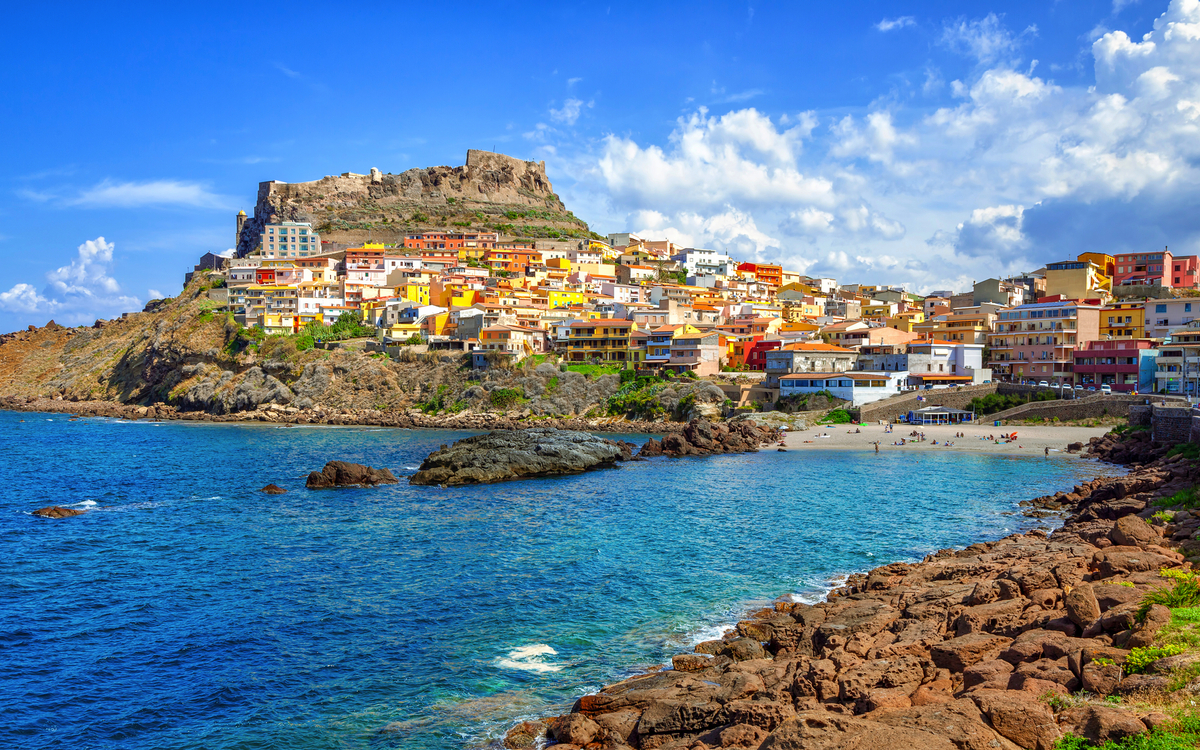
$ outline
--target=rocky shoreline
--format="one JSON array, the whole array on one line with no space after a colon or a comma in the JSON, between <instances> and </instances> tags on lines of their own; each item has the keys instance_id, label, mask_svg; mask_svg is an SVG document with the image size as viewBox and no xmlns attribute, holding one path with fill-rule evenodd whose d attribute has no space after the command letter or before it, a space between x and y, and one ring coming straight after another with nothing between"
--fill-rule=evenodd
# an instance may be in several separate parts
<instances>
[{"instance_id":1,"label":"rocky shoreline","mask_svg":"<svg viewBox=\"0 0 1200 750\"><path fill-rule=\"evenodd\" d=\"M221 415L198 411L182 411L168 405L140 406L104 401L73 401L62 399L39 399L19 397L0 397L0 410L54 413L82 416L126 419L173 420L219 423L237 423L252 422L305 425L370 426L416 429L493 430L517 430L533 428L552 428L598 432L663 435L682 431L687 426L680 422L633 420L612 417L590 418L566 418L520 417L505 413L469 412L431 417L414 408L403 413L360 409L337 410L320 408L304 409L269 404L254 410Z\"/></svg>"},{"instance_id":2,"label":"rocky shoreline","mask_svg":"<svg viewBox=\"0 0 1200 750\"><path fill-rule=\"evenodd\" d=\"M1033 506L1071 508L1063 526L1049 534L1036 530L959 550L943 550L915 564L895 563L852 576L821 603L810 605L781 600L743 621L719 640L700 643L693 653L676 655L669 668L633 677L578 699L569 714L514 726L503 742L506 748L533 748L544 737L562 748L705 750L709 748L970 750L1030 748L1050 750L1066 732L1100 743L1169 726L1167 714L1083 700L1071 693L1132 698L1166 694L1171 688L1200 695L1200 679L1172 686L1172 671L1184 663L1176 656L1154 662L1141 674L1123 674L1130 647L1149 645L1171 613L1157 604L1138 614L1144 595L1168 583L1159 570L1188 568L1184 554L1200 556L1200 510L1152 518L1154 501L1200 482L1200 464L1152 444L1145 432L1093 440L1088 452L1103 460L1129 464L1127 475L1100 478L1033 502Z\"/></svg>"}]
</instances>

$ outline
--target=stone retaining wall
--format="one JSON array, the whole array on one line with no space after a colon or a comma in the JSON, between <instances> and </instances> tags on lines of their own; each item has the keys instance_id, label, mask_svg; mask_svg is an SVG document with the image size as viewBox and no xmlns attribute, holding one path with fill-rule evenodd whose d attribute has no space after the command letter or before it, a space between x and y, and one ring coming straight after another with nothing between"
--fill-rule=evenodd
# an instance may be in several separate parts
<instances>
[{"instance_id":1,"label":"stone retaining wall","mask_svg":"<svg viewBox=\"0 0 1200 750\"><path fill-rule=\"evenodd\" d=\"M1152 415L1153 407L1147 404L1132 404L1129 407L1128 420L1129 426L1144 426L1148 427L1152 425Z\"/></svg>"},{"instance_id":2,"label":"stone retaining wall","mask_svg":"<svg viewBox=\"0 0 1200 750\"><path fill-rule=\"evenodd\" d=\"M1102 395L1098 394L1078 399L1058 399L1051 401L1032 402L990 415L983 415L978 418L979 422L1031 419L1052 419L1057 418L1061 421L1100 418L1106 416L1127 417L1131 405L1142 405L1146 397L1138 396Z\"/></svg>"},{"instance_id":3,"label":"stone retaining wall","mask_svg":"<svg viewBox=\"0 0 1200 750\"><path fill-rule=\"evenodd\" d=\"M1190 441L1192 438L1193 412L1190 406L1183 407L1177 406L1163 406L1155 404L1152 408L1152 440L1157 443L1176 444Z\"/></svg>"}]
</instances>

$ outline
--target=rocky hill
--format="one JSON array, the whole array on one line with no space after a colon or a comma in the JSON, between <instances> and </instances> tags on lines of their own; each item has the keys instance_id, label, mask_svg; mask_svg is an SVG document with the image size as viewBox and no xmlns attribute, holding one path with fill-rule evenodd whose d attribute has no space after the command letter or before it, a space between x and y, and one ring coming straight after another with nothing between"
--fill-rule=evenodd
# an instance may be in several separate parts
<instances>
[{"instance_id":1,"label":"rocky hill","mask_svg":"<svg viewBox=\"0 0 1200 750\"><path fill-rule=\"evenodd\" d=\"M355 245L367 242L400 243L407 234L428 231L497 231L507 237L554 238L592 237L587 224L573 215L556 194L546 174L544 162L525 161L493 152L468 150L465 166L417 168L394 174L372 169L369 174L346 173L304 183L261 182L253 215L243 224L238 240L237 254L241 257L257 248L264 225L281 221L311 222L326 241Z\"/></svg>"},{"instance_id":2,"label":"rocky hill","mask_svg":"<svg viewBox=\"0 0 1200 750\"><path fill-rule=\"evenodd\" d=\"M591 376L561 369L549 362L494 367L482 373L472 372L466 355L402 349L396 357L366 350L364 339L333 349L311 348L313 341L303 335L265 336L261 330L242 328L208 296L214 280L202 271L177 298L151 303L145 311L89 327L67 328L54 323L0 336L0 408L39 409L120 416L155 409L158 416L223 420L263 419L296 422L323 422L409 426L518 427L587 417L589 423L562 425L595 429L647 429L648 423L629 423L626 418L660 421L719 415L723 392L707 381L656 382L642 387L636 381L623 384L617 374Z\"/></svg>"}]
</instances>

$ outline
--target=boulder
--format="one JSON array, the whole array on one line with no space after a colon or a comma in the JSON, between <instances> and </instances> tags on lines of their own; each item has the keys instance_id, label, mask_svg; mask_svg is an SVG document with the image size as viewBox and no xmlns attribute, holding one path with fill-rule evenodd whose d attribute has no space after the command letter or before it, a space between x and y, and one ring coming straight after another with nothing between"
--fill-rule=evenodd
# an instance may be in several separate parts
<instances>
[{"instance_id":1,"label":"boulder","mask_svg":"<svg viewBox=\"0 0 1200 750\"><path fill-rule=\"evenodd\" d=\"M32 515L45 518L54 519L61 519L81 515L86 511L58 506L49 506L32 511Z\"/></svg>"},{"instance_id":2,"label":"boulder","mask_svg":"<svg viewBox=\"0 0 1200 750\"><path fill-rule=\"evenodd\" d=\"M377 469L364 465L330 460L320 472L311 472L306 481L306 487L310 489L320 489L350 486L373 486L383 484L397 484L398 480L389 469Z\"/></svg>"},{"instance_id":3,"label":"boulder","mask_svg":"<svg viewBox=\"0 0 1200 750\"><path fill-rule=\"evenodd\" d=\"M272 483L267 485L261 489L262 492L273 495L286 494L287 490Z\"/></svg>"},{"instance_id":4,"label":"boulder","mask_svg":"<svg viewBox=\"0 0 1200 750\"><path fill-rule=\"evenodd\" d=\"M1125 644L1126 648L1146 647L1151 645L1159 631L1171 621L1171 610L1159 604L1153 604L1149 608L1142 620L1136 624L1133 632Z\"/></svg>"},{"instance_id":5,"label":"boulder","mask_svg":"<svg viewBox=\"0 0 1200 750\"><path fill-rule=\"evenodd\" d=\"M694 672L703 670L711 666L713 660L711 656L703 654L694 653L676 655L672 657L672 668L677 671L684 672Z\"/></svg>"},{"instance_id":6,"label":"boulder","mask_svg":"<svg viewBox=\"0 0 1200 750\"><path fill-rule=\"evenodd\" d=\"M1142 519L1135 515L1129 515L1118 519L1109 536L1115 545L1134 547L1144 547L1159 538L1152 528Z\"/></svg>"},{"instance_id":7,"label":"boulder","mask_svg":"<svg viewBox=\"0 0 1200 750\"><path fill-rule=\"evenodd\" d=\"M570 474L613 466L623 459L621 446L612 441L583 432L548 428L525 430L497 431L460 440L429 455L409 481L415 485L459 485L485 483L532 477Z\"/></svg>"},{"instance_id":8,"label":"boulder","mask_svg":"<svg viewBox=\"0 0 1200 750\"><path fill-rule=\"evenodd\" d=\"M950 699L935 705L915 705L911 708L889 709L884 707L862 717L891 726L928 732L947 739L960 750L1017 750L1017 746L996 733L985 721L975 703L968 699ZM902 750L919 750L919 748L906 748Z\"/></svg>"},{"instance_id":9,"label":"boulder","mask_svg":"<svg viewBox=\"0 0 1200 750\"><path fill-rule=\"evenodd\" d=\"M1146 727L1137 717L1124 710L1108 706L1087 705L1083 707L1067 709L1059 714L1058 721L1060 729L1083 737L1095 744L1101 744L1111 741L1116 741L1147 732Z\"/></svg>"},{"instance_id":10,"label":"boulder","mask_svg":"<svg viewBox=\"0 0 1200 750\"><path fill-rule=\"evenodd\" d=\"M1115 546L1096 552L1093 557L1093 564L1101 578L1108 578L1113 576L1145 571L1155 571L1165 567L1173 566L1177 561L1175 557L1166 555L1162 549L1148 550L1126 546Z\"/></svg>"},{"instance_id":11,"label":"boulder","mask_svg":"<svg viewBox=\"0 0 1200 750\"><path fill-rule=\"evenodd\" d=\"M503 741L503 747L509 750L532 750L539 746L540 740L546 729L546 725L542 722L532 721L525 721L512 728L507 732Z\"/></svg>"},{"instance_id":12,"label":"boulder","mask_svg":"<svg viewBox=\"0 0 1200 750\"><path fill-rule=\"evenodd\" d=\"M979 662L997 658L1001 651L1013 641L1009 638L983 633L972 633L951 639L935 645L931 650L931 656L935 666L955 672L962 672L968 667Z\"/></svg>"},{"instance_id":13,"label":"boulder","mask_svg":"<svg viewBox=\"0 0 1200 750\"><path fill-rule=\"evenodd\" d=\"M1064 596L1064 605L1068 618L1081 630L1085 629L1099 618L1101 613L1099 604L1092 587L1087 584L1079 584Z\"/></svg>"},{"instance_id":14,"label":"boulder","mask_svg":"<svg viewBox=\"0 0 1200 750\"><path fill-rule=\"evenodd\" d=\"M571 713L552 720L548 728L547 735L559 743L572 744L582 746L592 742L600 730L600 726L594 721L581 713Z\"/></svg>"},{"instance_id":15,"label":"boulder","mask_svg":"<svg viewBox=\"0 0 1200 750\"><path fill-rule=\"evenodd\" d=\"M1020 747L1041 750L1052 750L1061 733L1053 715L1047 705L1041 702L1032 693L1015 691L999 691L984 690L971 693L971 698L986 717L995 731Z\"/></svg>"},{"instance_id":16,"label":"boulder","mask_svg":"<svg viewBox=\"0 0 1200 750\"><path fill-rule=\"evenodd\" d=\"M805 711L788 720L771 732L761 746L761 750L869 750L894 750L899 747L914 750L957 750L956 745L937 732L890 725L857 717L839 715L825 711Z\"/></svg>"}]
</instances>

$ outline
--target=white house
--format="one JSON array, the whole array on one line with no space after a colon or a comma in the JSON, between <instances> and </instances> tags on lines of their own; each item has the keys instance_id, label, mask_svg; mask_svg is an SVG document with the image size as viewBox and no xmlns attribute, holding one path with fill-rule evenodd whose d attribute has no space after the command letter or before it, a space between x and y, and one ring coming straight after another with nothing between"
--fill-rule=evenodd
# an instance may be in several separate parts
<instances>
[{"instance_id":1,"label":"white house","mask_svg":"<svg viewBox=\"0 0 1200 750\"><path fill-rule=\"evenodd\" d=\"M779 378L780 397L818 392L827 390L836 397L850 402L855 407L889 397L901 392L909 372L875 372L851 371L840 373L800 373L785 375Z\"/></svg>"}]
</instances>

